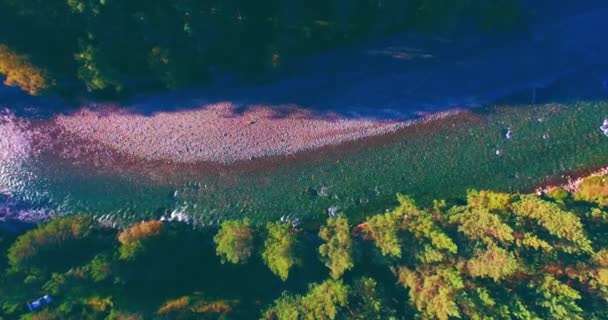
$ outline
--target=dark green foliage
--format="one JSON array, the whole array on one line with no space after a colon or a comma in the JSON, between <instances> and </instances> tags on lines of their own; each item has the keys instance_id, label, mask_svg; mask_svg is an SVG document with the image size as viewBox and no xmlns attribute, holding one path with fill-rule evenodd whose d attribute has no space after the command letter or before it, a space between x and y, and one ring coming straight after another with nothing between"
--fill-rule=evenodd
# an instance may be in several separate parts
<instances>
[{"instance_id":1,"label":"dark green foliage","mask_svg":"<svg viewBox=\"0 0 608 320\"><path fill-rule=\"evenodd\" d=\"M81 259L93 256L103 243L102 239L97 238L98 231L95 227L94 221L90 217L82 216L55 219L49 223L27 232L16 240L8 250L8 261L11 269L18 271L39 270L60 270Z\"/></svg>"},{"instance_id":2,"label":"dark green foliage","mask_svg":"<svg viewBox=\"0 0 608 320\"><path fill-rule=\"evenodd\" d=\"M391 319L395 316L396 311L390 308L389 304L386 300L387 298L386 293L381 291L376 280L368 277L362 277L355 281L353 287L350 291L349 303L348 304L352 312L347 314L343 314L343 319L364 320L378 320Z\"/></svg>"},{"instance_id":3,"label":"dark green foliage","mask_svg":"<svg viewBox=\"0 0 608 320\"><path fill-rule=\"evenodd\" d=\"M120 92L127 87L141 84L171 88L205 80L209 70L217 67L248 74L262 70L275 71L291 58L318 50L363 40L373 35L380 35L421 25L445 28L458 23L474 21L484 28L496 26L500 28L507 26L517 12L512 4L515 0L501 0L499 5L487 6L481 0L472 1L456 0L447 4L440 0L419 0L406 2L397 0L371 1L363 0L343 1L339 0L302 2L298 1L215 1L65 0L0 0L0 8L6 16L6 28L9 32L0 32L0 43L5 43L11 47L28 49L23 53L43 62L42 69L52 69L59 78L72 80L78 78L89 91ZM20 78L19 84L32 93L37 93L42 81L23 81L30 76Z\"/></svg>"},{"instance_id":4,"label":"dark green foliage","mask_svg":"<svg viewBox=\"0 0 608 320\"><path fill-rule=\"evenodd\" d=\"M419 207L410 197L398 195L398 206L351 229L345 214L330 218L317 230L293 230L290 224L274 222L260 228L245 220L225 221L213 238L209 229L153 220L136 224L121 231L100 228L93 220L82 217L58 219L23 234L10 245L8 271L0 276L0 312L11 318L88 319L248 319L259 316L263 319L454 319L605 319L608 306L608 253L603 228L604 210L587 202L550 200L532 195L511 195L485 191L469 191L467 204L437 201L429 208ZM23 302L50 293L56 301L44 311L26 315ZM251 258L253 236L257 233L266 235L261 260ZM329 272L317 262L319 252ZM293 270L293 265L301 262L304 267ZM352 254L355 244L361 254Z\"/></svg>"}]
</instances>

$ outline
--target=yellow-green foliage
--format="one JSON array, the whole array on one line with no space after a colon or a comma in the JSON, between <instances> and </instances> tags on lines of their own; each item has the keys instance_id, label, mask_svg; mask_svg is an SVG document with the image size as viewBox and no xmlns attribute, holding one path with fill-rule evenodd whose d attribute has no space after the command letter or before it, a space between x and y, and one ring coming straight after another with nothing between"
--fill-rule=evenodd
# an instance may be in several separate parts
<instances>
[{"instance_id":1,"label":"yellow-green foliage","mask_svg":"<svg viewBox=\"0 0 608 320\"><path fill-rule=\"evenodd\" d=\"M112 264L108 257L100 255L98 255L91 261L87 267L93 281L98 282L108 279L112 274Z\"/></svg>"},{"instance_id":2,"label":"yellow-green foliage","mask_svg":"<svg viewBox=\"0 0 608 320\"><path fill-rule=\"evenodd\" d=\"M221 257L223 263L227 261L235 264L247 262L253 251L253 231L248 219L244 219L242 220L231 220L223 222L220 229L214 238L214 242L216 243L216 254Z\"/></svg>"},{"instance_id":3,"label":"yellow-green foliage","mask_svg":"<svg viewBox=\"0 0 608 320\"><path fill-rule=\"evenodd\" d=\"M32 95L36 95L51 87L53 85L53 81L48 76L46 71L32 64L28 56L19 54L13 51L5 45L0 44L0 74L4 74L6 78L3 84L10 86L17 86Z\"/></svg>"},{"instance_id":4,"label":"yellow-green foliage","mask_svg":"<svg viewBox=\"0 0 608 320\"><path fill-rule=\"evenodd\" d=\"M546 241L539 238L539 237L528 232L526 232L521 239L517 239L516 244L521 247L525 247L532 248L536 250L540 249L546 252L550 252L553 251L553 247Z\"/></svg>"},{"instance_id":5,"label":"yellow-green foliage","mask_svg":"<svg viewBox=\"0 0 608 320\"><path fill-rule=\"evenodd\" d=\"M569 241L572 245L565 246L562 250L569 251L577 251L592 252L591 242L586 235L580 218L573 213L562 210L559 206L553 203L545 201L533 195L522 196L520 200L512 205L513 212L516 216L534 220L543 227L551 234L557 238Z\"/></svg>"},{"instance_id":6,"label":"yellow-green foliage","mask_svg":"<svg viewBox=\"0 0 608 320\"><path fill-rule=\"evenodd\" d=\"M268 236L264 243L264 250L262 254L263 259L272 272L278 276L284 281L288 278L289 272L292 266L296 263L296 259L294 255L295 235L291 233L290 226L287 224L277 222L267 224Z\"/></svg>"},{"instance_id":7,"label":"yellow-green foliage","mask_svg":"<svg viewBox=\"0 0 608 320\"><path fill-rule=\"evenodd\" d=\"M605 211L598 208L592 208L590 213L590 217L595 221L596 221L600 223L607 223L608 221L608 213Z\"/></svg>"},{"instance_id":8,"label":"yellow-green foliage","mask_svg":"<svg viewBox=\"0 0 608 320\"><path fill-rule=\"evenodd\" d=\"M439 261L443 259L443 255L442 251L446 251L452 254L457 253L457 246L453 240L443 231L435 221L435 216L429 210L419 210L412 198L402 195L398 195L398 200L400 204L393 212L396 216L401 217L401 229L413 234L415 238L426 245L422 252L418 254L419 259L423 262Z\"/></svg>"},{"instance_id":9,"label":"yellow-green foliage","mask_svg":"<svg viewBox=\"0 0 608 320\"><path fill-rule=\"evenodd\" d=\"M608 302L608 249L604 249L597 252L593 257L592 266L589 271L589 282L590 286L594 289Z\"/></svg>"},{"instance_id":10,"label":"yellow-green foliage","mask_svg":"<svg viewBox=\"0 0 608 320\"><path fill-rule=\"evenodd\" d=\"M121 259L132 259L144 249L144 241L160 234L162 230L163 225L162 221L153 220L136 224L118 234L118 240L121 245L119 249Z\"/></svg>"},{"instance_id":11,"label":"yellow-green foliage","mask_svg":"<svg viewBox=\"0 0 608 320\"><path fill-rule=\"evenodd\" d=\"M497 282L502 279L507 277L515 272L518 267L517 261L513 254L499 247L493 245L484 250L477 250L475 257L467 262L467 269L470 275L476 277L485 277L490 278Z\"/></svg>"},{"instance_id":12,"label":"yellow-green foliage","mask_svg":"<svg viewBox=\"0 0 608 320\"><path fill-rule=\"evenodd\" d=\"M539 306L545 309L547 313L547 319L562 319L583 320L582 313L582 309L577 305L576 301L581 299L580 293L574 289L562 283L554 277L550 275L546 275L540 283L532 284L539 298L536 302Z\"/></svg>"},{"instance_id":13,"label":"yellow-green foliage","mask_svg":"<svg viewBox=\"0 0 608 320\"><path fill-rule=\"evenodd\" d=\"M379 215L375 215L368 219L365 225L365 230L369 236L373 239L375 244L380 250L382 254L386 256L401 257L401 244L398 237L399 225L398 217L392 212Z\"/></svg>"},{"instance_id":14,"label":"yellow-green foliage","mask_svg":"<svg viewBox=\"0 0 608 320\"><path fill-rule=\"evenodd\" d=\"M87 90L91 91L102 90L110 88L118 91L122 91L122 84L116 80L117 77L111 65L111 64L105 62L102 54L98 48L92 45L85 45L80 52L75 55L75 60L79 63L78 76L86 84Z\"/></svg>"},{"instance_id":15,"label":"yellow-green foliage","mask_svg":"<svg viewBox=\"0 0 608 320\"><path fill-rule=\"evenodd\" d=\"M574 194L574 200L580 200L597 203L601 206L604 207L608 206L608 176L592 176L585 179L579 184L578 188Z\"/></svg>"},{"instance_id":16,"label":"yellow-green foliage","mask_svg":"<svg viewBox=\"0 0 608 320\"><path fill-rule=\"evenodd\" d=\"M341 214L335 218L329 218L327 221L327 226L322 226L320 229L319 236L326 242L319 247L319 252L326 266L330 269L332 278L336 279L340 278L345 271L351 269L354 265L352 255L352 241L350 233L350 229L347 218Z\"/></svg>"},{"instance_id":17,"label":"yellow-green foliage","mask_svg":"<svg viewBox=\"0 0 608 320\"><path fill-rule=\"evenodd\" d=\"M482 208L487 210L494 211L503 211L508 210L510 204L512 200L513 196L509 194L496 192L485 190L480 191L474 190L469 190L467 193L467 202L469 206L480 209Z\"/></svg>"},{"instance_id":18,"label":"yellow-green foliage","mask_svg":"<svg viewBox=\"0 0 608 320\"><path fill-rule=\"evenodd\" d=\"M331 320L335 319L340 308L345 306L347 302L349 288L340 280L327 280L319 284L314 284L310 285L308 293L304 296L293 296L283 293L282 297L276 300L273 306L264 312L262 319L290 320L294 319L309 320Z\"/></svg>"},{"instance_id":19,"label":"yellow-green foliage","mask_svg":"<svg viewBox=\"0 0 608 320\"><path fill-rule=\"evenodd\" d=\"M457 297L464 288L464 283L458 271L452 267L448 266L440 266L436 268L423 269L420 271L413 271L405 267L399 268L398 277L401 284L409 289L410 300L416 308L422 318L446 320L453 317L460 318L461 314L456 299Z\"/></svg>"},{"instance_id":20,"label":"yellow-green foliage","mask_svg":"<svg viewBox=\"0 0 608 320\"><path fill-rule=\"evenodd\" d=\"M570 195L570 193L562 188L558 187L554 187L549 190L546 194L548 197L558 202L562 202L566 200Z\"/></svg>"},{"instance_id":21,"label":"yellow-green foliage","mask_svg":"<svg viewBox=\"0 0 608 320\"><path fill-rule=\"evenodd\" d=\"M143 320L144 318L140 314L136 313L132 313L117 311L113 310L104 320Z\"/></svg>"},{"instance_id":22,"label":"yellow-green foliage","mask_svg":"<svg viewBox=\"0 0 608 320\"><path fill-rule=\"evenodd\" d=\"M93 221L90 217L82 216L76 216L74 217L60 218L51 221L25 233L16 240L8 250L8 260L11 267L15 269L19 269L27 267L38 254L49 249L59 249L63 244L86 238L92 230L93 225Z\"/></svg>"},{"instance_id":23,"label":"yellow-green foliage","mask_svg":"<svg viewBox=\"0 0 608 320\"><path fill-rule=\"evenodd\" d=\"M450 212L450 223L458 224L458 231L462 233L469 239L475 241L481 241L488 245L496 242L503 243L509 243L514 240L513 229L501 220L499 216L490 212L487 208L481 207L454 207Z\"/></svg>"}]
</instances>

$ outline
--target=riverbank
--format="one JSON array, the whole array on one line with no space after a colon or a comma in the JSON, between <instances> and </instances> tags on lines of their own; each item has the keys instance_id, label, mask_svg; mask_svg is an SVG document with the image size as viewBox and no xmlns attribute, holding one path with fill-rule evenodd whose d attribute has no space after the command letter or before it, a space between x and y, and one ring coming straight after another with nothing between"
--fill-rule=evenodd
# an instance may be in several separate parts
<instances>
[{"instance_id":1,"label":"riverbank","mask_svg":"<svg viewBox=\"0 0 608 320\"><path fill-rule=\"evenodd\" d=\"M138 159L109 151L93 144L71 139L75 135L57 132L54 141L68 141L68 145L36 143L27 159L20 159L0 173L0 186L19 198L27 199L31 203L57 208L63 213L88 213L109 220L127 223L144 219L156 219L173 213L182 215L195 225L215 224L223 219L247 216L257 224L288 215L306 222L322 221L330 208L346 213L355 222L392 204L397 192L408 194L424 205L436 198L461 199L469 188L490 189L509 192L533 192L536 187L555 181L563 175L605 166L608 162L608 140L598 128L608 113L608 103L602 100L564 104L489 106L484 108L464 111L437 119L407 126L394 132L289 155L240 161L228 164L206 162L185 163ZM505 130L510 127L513 134L511 139L505 138ZM41 124L34 132L41 133L45 127ZM47 139L55 133L45 131Z\"/></svg>"},{"instance_id":2,"label":"riverbank","mask_svg":"<svg viewBox=\"0 0 608 320\"><path fill-rule=\"evenodd\" d=\"M79 139L104 146L111 150L143 160L182 163L213 162L225 164L258 158L288 155L376 135L381 135L395 131L416 121L383 120L346 118L333 113L317 113L292 106L276 107L272 108L261 106L253 107L241 112L236 111L234 106L227 103L204 106L193 110L170 113L159 113L149 116L138 115L119 109L83 110L77 113L57 116L49 125L63 130ZM451 114L448 112L436 114L421 121L427 121Z\"/></svg>"}]
</instances>

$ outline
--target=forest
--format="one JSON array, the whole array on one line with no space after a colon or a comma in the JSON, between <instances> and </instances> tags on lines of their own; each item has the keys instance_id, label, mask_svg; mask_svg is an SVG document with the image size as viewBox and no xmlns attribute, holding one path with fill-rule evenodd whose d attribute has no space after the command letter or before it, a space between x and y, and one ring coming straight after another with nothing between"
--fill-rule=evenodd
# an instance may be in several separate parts
<instances>
[{"instance_id":1,"label":"forest","mask_svg":"<svg viewBox=\"0 0 608 320\"><path fill-rule=\"evenodd\" d=\"M351 221L347 213L330 213L323 225L295 224L285 221L255 224L247 219L223 221L219 226L200 226L157 220L144 221L118 230L99 223L87 215L66 216L38 226L18 236L3 233L0 243L3 255L0 283L0 319L333 319L606 319L608 315L608 210L608 176L596 176L585 179L573 193L555 187L542 194L512 194L489 191L469 190L465 199L437 200L424 209L410 197L398 194L396 206L381 213L370 213L363 221ZM44 295L52 296L53 301L39 310L27 311L26 303Z\"/></svg>"},{"instance_id":2,"label":"forest","mask_svg":"<svg viewBox=\"0 0 608 320\"><path fill-rule=\"evenodd\" d=\"M212 83L221 76L230 75L246 81L289 72L288 61L325 49L347 46L400 31L413 29L430 30L445 29L456 25L483 30L505 30L525 25L518 0L455 0L451 1L437 0L291 0L287 1L205 0L150 1L128 0L0 0L0 72L6 85L17 86L32 95L54 92L69 95L90 92L103 96L119 96L136 90L172 88Z\"/></svg>"}]
</instances>

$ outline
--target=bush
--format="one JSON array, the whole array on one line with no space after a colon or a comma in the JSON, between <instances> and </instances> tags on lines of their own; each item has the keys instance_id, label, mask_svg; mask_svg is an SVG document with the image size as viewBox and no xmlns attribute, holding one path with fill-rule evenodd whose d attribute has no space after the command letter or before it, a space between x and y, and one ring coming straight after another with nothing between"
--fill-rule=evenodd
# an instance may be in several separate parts
<instances>
[{"instance_id":1,"label":"bush","mask_svg":"<svg viewBox=\"0 0 608 320\"><path fill-rule=\"evenodd\" d=\"M583 201L593 202L598 204L603 207L608 207L608 176L592 176L585 179L579 184L578 188L574 194L574 199L578 201L582 200Z\"/></svg>"}]
</instances>

